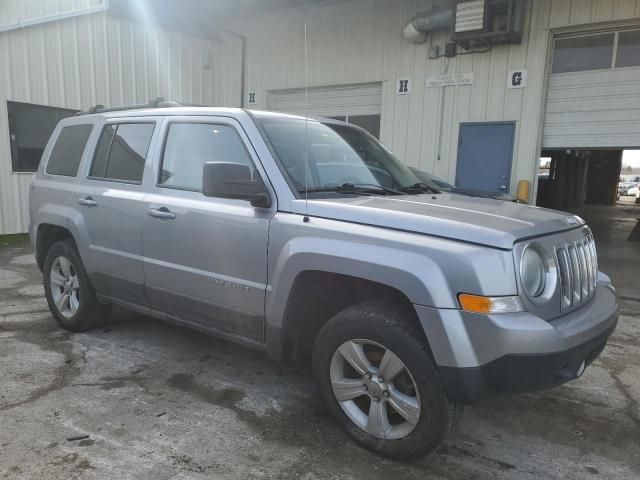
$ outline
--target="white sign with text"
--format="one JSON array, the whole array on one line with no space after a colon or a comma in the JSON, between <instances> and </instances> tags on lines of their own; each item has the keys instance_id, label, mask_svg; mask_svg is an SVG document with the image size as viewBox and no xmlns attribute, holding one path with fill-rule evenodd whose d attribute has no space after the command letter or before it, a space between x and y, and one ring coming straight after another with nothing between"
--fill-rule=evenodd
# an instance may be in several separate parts
<instances>
[{"instance_id":1,"label":"white sign with text","mask_svg":"<svg viewBox=\"0 0 640 480\"><path fill-rule=\"evenodd\" d=\"M427 87L439 87L456 86L469 85L473 84L473 80L474 78L473 73L455 73L451 74L446 74L431 76L427 78Z\"/></svg>"}]
</instances>

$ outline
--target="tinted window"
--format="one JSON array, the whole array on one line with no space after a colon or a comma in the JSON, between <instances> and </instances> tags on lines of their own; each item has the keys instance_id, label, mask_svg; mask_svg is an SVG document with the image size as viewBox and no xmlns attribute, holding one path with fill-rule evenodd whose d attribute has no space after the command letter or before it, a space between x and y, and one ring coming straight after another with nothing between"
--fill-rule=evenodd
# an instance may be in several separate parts
<instances>
[{"instance_id":1,"label":"tinted window","mask_svg":"<svg viewBox=\"0 0 640 480\"><path fill-rule=\"evenodd\" d=\"M634 31L620 32L619 34L617 55L616 60L616 67L640 66L640 30Z\"/></svg>"},{"instance_id":2,"label":"tinted window","mask_svg":"<svg viewBox=\"0 0 640 480\"><path fill-rule=\"evenodd\" d=\"M141 182L147 154L154 128L154 124L120 124L117 129L116 134L111 146L105 177L112 179L117 179L135 182Z\"/></svg>"},{"instance_id":3,"label":"tinted window","mask_svg":"<svg viewBox=\"0 0 640 480\"><path fill-rule=\"evenodd\" d=\"M108 125L104 128L96 150L95 158L92 166L90 176L95 177L103 177L107 179L139 183L142 179L144 166L155 124L140 123L138 124L120 124L116 126Z\"/></svg>"},{"instance_id":4,"label":"tinted window","mask_svg":"<svg viewBox=\"0 0 640 480\"><path fill-rule=\"evenodd\" d=\"M106 171L107 159L113 138L115 133L115 126L111 125L106 125L101 134L96 150L93 163L90 172L90 176L97 177L104 177Z\"/></svg>"},{"instance_id":5,"label":"tinted window","mask_svg":"<svg viewBox=\"0 0 640 480\"><path fill-rule=\"evenodd\" d=\"M83 152L93 127L92 125L78 125L65 127L61 131L55 145L52 150L46 169L47 173L56 175L71 176L76 176Z\"/></svg>"},{"instance_id":6,"label":"tinted window","mask_svg":"<svg viewBox=\"0 0 640 480\"><path fill-rule=\"evenodd\" d=\"M614 33L584 36L571 38L559 39L555 41L552 73L560 73L611 68L612 64L614 43Z\"/></svg>"},{"instance_id":7,"label":"tinted window","mask_svg":"<svg viewBox=\"0 0 640 480\"><path fill-rule=\"evenodd\" d=\"M47 143L56 126L61 119L75 115L78 110L72 110L39 105L7 101L12 168L13 172L35 172L38 166Z\"/></svg>"},{"instance_id":8,"label":"tinted window","mask_svg":"<svg viewBox=\"0 0 640 480\"><path fill-rule=\"evenodd\" d=\"M202 173L204 163L217 161L238 163L249 166L253 171L253 164L242 140L234 128L225 125L184 123L172 123L167 135L161 170L158 183L163 186L195 191L202 191Z\"/></svg>"}]
</instances>

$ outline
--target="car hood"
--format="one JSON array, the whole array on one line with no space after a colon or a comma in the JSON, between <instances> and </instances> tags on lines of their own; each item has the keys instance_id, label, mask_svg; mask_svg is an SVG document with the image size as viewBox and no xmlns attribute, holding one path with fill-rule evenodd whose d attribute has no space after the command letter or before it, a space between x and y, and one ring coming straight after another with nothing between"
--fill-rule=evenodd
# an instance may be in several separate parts
<instances>
[{"instance_id":1,"label":"car hood","mask_svg":"<svg viewBox=\"0 0 640 480\"><path fill-rule=\"evenodd\" d=\"M517 201L516 197L506 193L500 193L475 190L459 189L461 188L454 187L446 192L461 194L462 195L477 197L483 197L507 201Z\"/></svg>"},{"instance_id":2,"label":"car hood","mask_svg":"<svg viewBox=\"0 0 640 480\"><path fill-rule=\"evenodd\" d=\"M292 205L292 212L308 215L401 230L471 242L503 249L511 249L517 240L573 229L586 223L579 217L568 213L513 202L496 200L488 198L469 197L452 193L392 196L348 196L336 198L309 199L307 207L304 200L293 200Z\"/></svg>"}]
</instances>

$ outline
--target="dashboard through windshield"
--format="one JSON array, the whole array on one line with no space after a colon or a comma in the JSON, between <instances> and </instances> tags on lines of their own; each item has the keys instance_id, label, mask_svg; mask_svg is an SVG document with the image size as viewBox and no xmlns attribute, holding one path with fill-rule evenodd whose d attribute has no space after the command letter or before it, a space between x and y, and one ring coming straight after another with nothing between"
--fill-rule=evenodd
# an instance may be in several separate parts
<instances>
[{"instance_id":1,"label":"dashboard through windshield","mask_svg":"<svg viewBox=\"0 0 640 480\"><path fill-rule=\"evenodd\" d=\"M276 154L283 170L298 193L332 192L358 194L403 194L401 190L413 188L421 181L388 150L373 137L360 129L346 125L320 122L316 120L269 118L258 119L268 140Z\"/></svg>"}]
</instances>

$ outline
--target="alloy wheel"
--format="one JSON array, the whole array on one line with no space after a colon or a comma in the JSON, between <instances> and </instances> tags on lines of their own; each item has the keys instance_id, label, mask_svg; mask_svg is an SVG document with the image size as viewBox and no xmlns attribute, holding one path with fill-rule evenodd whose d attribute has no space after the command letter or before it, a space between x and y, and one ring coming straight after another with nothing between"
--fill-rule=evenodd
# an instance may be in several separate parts
<instances>
[{"instance_id":1,"label":"alloy wheel","mask_svg":"<svg viewBox=\"0 0 640 480\"><path fill-rule=\"evenodd\" d=\"M70 318L74 316L78 310L80 305L80 287L77 272L71 261L67 258L63 256L59 256L53 262L51 268L49 277L52 297L57 310L60 314L66 318Z\"/></svg>"},{"instance_id":2,"label":"alloy wheel","mask_svg":"<svg viewBox=\"0 0 640 480\"><path fill-rule=\"evenodd\" d=\"M344 342L334 353L331 361L330 372L331 384L335 397L343 411L352 422L365 432L382 439L399 439L405 437L414 430L420 419L421 407L418 389L413 377L404 363L389 349L373 341L364 339L354 339Z\"/></svg>"}]
</instances>

